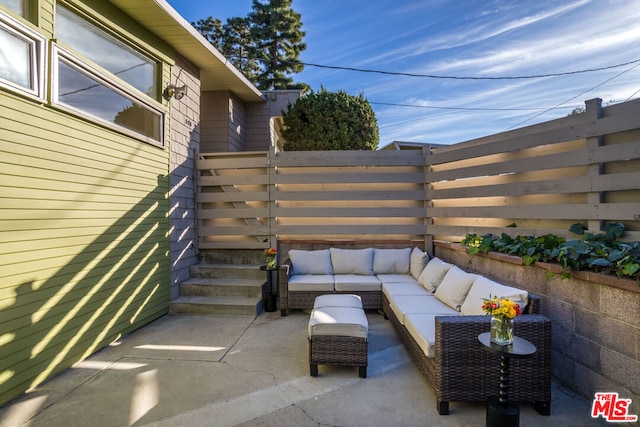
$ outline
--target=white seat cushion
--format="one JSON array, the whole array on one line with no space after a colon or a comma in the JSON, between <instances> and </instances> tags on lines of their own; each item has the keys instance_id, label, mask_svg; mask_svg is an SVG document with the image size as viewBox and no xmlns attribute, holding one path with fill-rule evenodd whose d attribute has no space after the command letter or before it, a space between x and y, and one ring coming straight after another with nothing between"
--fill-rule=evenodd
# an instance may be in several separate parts
<instances>
[{"instance_id":1,"label":"white seat cushion","mask_svg":"<svg viewBox=\"0 0 640 427\"><path fill-rule=\"evenodd\" d=\"M308 326L308 336L311 337L319 335L343 336L354 337L367 338L368 332L368 324L366 316L362 309L349 307L324 307L312 310Z\"/></svg>"},{"instance_id":2,"label":"white seat cushion","mask_svg":"<svg viewBox=\"0 0 640 427\"><path fill-rule=\"evenodd\" d=\"M297 275L303 274L306 275L310 274L319 275L331 275L333 272L329 248L325 250L315 250L311 251L299 250L289 250L289 257L291 260L293 269L292 274Z\"/></svg>"},{"instance_id":3,"label":"white seat cushion","mask_svg":"<svg viewBox=\"0 0 640 427\"><path fill-rule=\"evenodd\" d=\"M330 248L331 260L334 274L348 274L373 275L373 248L351 250L335 248Z\"/></svg>"},{"instance_id":4,"label":"white seat cushion","mask_svg":"<svg viewBox=\"0 0 640 427\"><path fill-rule=\"evenodd\" d=\"M314 304L314 308L331 307L349 307L358 308L362 309L362 304L361 297L357 295L349 294L327 294L316 297Z\"/></svg>"},{"instance_id":5,"label":"white seat cushion","mask_svg":"<svg viewBox=\"0 0 640 427\"><path fill-rule=\"evenodd\" d=\"M379 249L375 248L373 256L373 270L374 274L410 274L410 264L411 250L410 248L400 249Z\"/></svg>"},{"instance_id":6,"label":"white seat cushion","mask_svg":"<svg viewBox=\"0 0 640 427\"><path fill-rule=\"evenodd\" d=\"M480 276L476 274L467 273L455 265L449 270L436 290L434 295L439 300L450 307L459 311L470 289L473 284Z\"/></svg>"},{"instance_id":7,"label":"white seat cushion","mask_svg":"<svg viewBox=\"0 0 640 427\"><path fill-rule=\"evenodd\" d=\"M405 295L417 295L428 296L433 297L433 293L428 291L418 284L409 282L401 283L382 283L382 290L389 300L393 300L396 296Z\"/></svg>"},{"instance_id":8,"label":"white seat cushion","mask_svg":"<svg viewBox=\"0 0 640 427\"><path fill-rule=\"evenodd\" d=\"M399 320L401 324L405 324L405 316L408 314L415 314L419 313L426 314L440 314L459 315L459 312L449 307L430 295L421 295L417 296L413 295L399 295L390 300L390 307Z\"/></svg>"},{"instance_id":9,"label":"white seat cushion","mask_svg":"<svg viewBox=\"0 0 640 427\"><path fill-rule=\"evenodd\" d=\"M341 274L337 275L334 275L335 291L381 291L381 283L376 276L369 276L350 274Z\"/></svg>"},{"instance_id":10,"label":"white seat cushion","mask_svg":"<svg viewBox=\"0 0 640 427\"><path fill-rule=\"evenodd\" d=\"M443 316L443 314L415 314L408 314L405 319L405 325L407 330L419 346L427 356L432 358L435 357L435 316Z\"/></svg>"},{"instance_id":11,"label":"white seat cushion","mask_svg":"<svg viewBox=\"0 0 640 427\"><path fill-rule=\"evenodd\" d=\"M421 274L418 279L419 284L429 291L434 292L440 284L448 271L453 267L453 264L447 263L436 257L430 260Z\"/></svg>"},{"instance_id":12,"label":"white seat cushion","mask_svg":"<svg viewBox=\"0 0 640 427\"><path fill-rule=\"evenodd\" d=\"M334 291L334 275L316 275L304 274L302 275L292 275L288 281L288 287L289 291Z\"/></svg>"},{"instance_id":13,"label":"white seat cushion","mask_svg":"<svg viewBox=\"0 0 640 427\"><path fill-rule=\"evenodd\" d=\"M522 310L528 304L528 293L527 291L511 287L500 284L485 277L480 276L473 284L461 308L462 315L481 315L486 314L482 308L484 299L489 299L493 297L508 298L520 306Z\"/></svg>"},{"instance_id":14,"label":"white seat cushion","mask_svg":"<svg viewBox=\"0 0 640 427\"><path fill-rule=\"evenodd\" d=\"M413 283L418 284L417 280L411 275L407 274L377 274L378 279L383 283Z\"/></svg>"}]
</instances>

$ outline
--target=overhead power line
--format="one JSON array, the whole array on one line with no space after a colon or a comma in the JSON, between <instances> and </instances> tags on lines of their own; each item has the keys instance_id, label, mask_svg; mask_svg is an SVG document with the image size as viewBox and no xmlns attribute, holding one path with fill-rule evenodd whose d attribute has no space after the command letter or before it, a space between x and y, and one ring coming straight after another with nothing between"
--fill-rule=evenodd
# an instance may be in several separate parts
<instances>
[{"instance_id":1,"label":"overhead power line","mask_svg":"<svg viewBox=\"0 0 640 427\"><path fill-rule=\"evenodd\" d=\"M470 107L457 107L435 106L423 105L411 104L393 103L379 102L369 101L370 104L401 107L416 108L428 109L447 110L477 111L535 111L548 110L550 107L541 107L519 108L515 107L511 108L492 108Z\"/></svg>"},{"instance_id":2,"label":"overhead power line","mask_svg":"<svg viewBox=\"0 0 640 427\"><path fill-rule=\"evenodd\" d=\"M595 68L554 73L532 75L512 76L463 76L441 75L413 73L398 72L350 67L318 64L294 61L280 61L290 64L297 64L312 67L337 70L398 76L439 79L472 80L512 80L533 79L549 77L554 77L587 73L608 70L638 63L640 63L640 58L635 60L613 65Z\"/></svg>"},{"instance_id":3,"label":"overhead power line","mask_svg":"<svg viewBox=\"0 0 640 427\"><path fill-rule=\"evenodd\" d=\"M628 72L639 66L640 64L636 64L628 69L621 72L614 76L609 78L602 82L558 104L527 119L517 123L505 130L510 130L534 119L544 114L549 111L556 109L573 100L607 83Z\"/></svg>"}]
</instances>

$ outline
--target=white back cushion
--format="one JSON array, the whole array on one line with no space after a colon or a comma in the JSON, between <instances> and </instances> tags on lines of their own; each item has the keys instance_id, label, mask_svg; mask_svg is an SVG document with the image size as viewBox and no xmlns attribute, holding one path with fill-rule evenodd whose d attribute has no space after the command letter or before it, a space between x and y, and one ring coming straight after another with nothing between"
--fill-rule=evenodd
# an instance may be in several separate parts
<instances>
[{"instance_id":1,"label":"white back cushion","mask_svg":"<svg viewBox=\"0 0 640 427\"><path fill-rule=\"evenodd\" d=\"M331 260L334 274L346 274L369 275L373 275L373 248L352 250L348 249L330 248Z\"/></svg>"},{"instance_id":2,"label":"white back cushion","mask_svg":"<svg viewBox=\"0 0 640 427\"><path fill-rule=\"evenodd\" d=\"M305 251L303 250L289 250L289 256L292 262L293 270L293 274L297 275L304 274L318 274L331 275L333 272L329 248L324 250Z\"/></svg>"},{"instance_id":3,"label":"white back cushion","mask_svg":"<svg viewBox=\"0 0 640 427\"><path fill-rule=\"evenodd\" d=\"M417 280L429 261L428 255L417 247L412 250L410 257L410 272L413 277Z\"/></svg>"},{"instance_id":4,"label":"white back cushion","mask_svg":"<svg viewBox=\"0 0 640 427\"><path fill-rule=\"evenodd\" d=\"M524 290L519 289L503 285L489 279L481 276L473 284L461 308L462 315L481 315L486 314L482 309L483 299L489 299L496 296L500 298L506 297L517 304L523 309L528 304L528 292Z\"/></svg>"},{"instance_id":5,"label":"white back cushion","mask_svg":"<svg viewBox=\"0 0 640 427\"><path fill-rule=\"evenodd\" d=\"M400 274L409 274L410 268L411 248L406 248L404 249L374 249L373 264L373 270L374 274L391 274L395 273Z\"/></svg>"},{"instance_id":6,"label":"white back cushion","mask_svg":"<svg viewBox=\"0 0 640 427\"><path fill-rule=\"evenodd\" d=\"M480 276L476 274L468 273L456 266L453 266L446 274L439 286L437 288L434 295L438 299L443 303L454 309L459 310L468 294L472 285Z\"/></svg>"},{"instance_id":7,"label":"white back cushion","mask_svg":"<svg viewBox=\"0 0 640 427\"><path fill-rule=\"evenodd\" d=\"M447 263L436 257L430 260L418 278L418 283L430 292L434 292L440 284L448 271L453 267L453 264Z\"/></svg>"}]
</instances>

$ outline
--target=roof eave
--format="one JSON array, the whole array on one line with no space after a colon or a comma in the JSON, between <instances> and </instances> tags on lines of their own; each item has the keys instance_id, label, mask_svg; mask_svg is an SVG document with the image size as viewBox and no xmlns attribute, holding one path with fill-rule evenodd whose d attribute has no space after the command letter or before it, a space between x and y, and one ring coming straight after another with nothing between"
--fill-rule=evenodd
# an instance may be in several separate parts
<instances>
[{"instance_id":1,"label":"roof eave","mask_svg":"<svg viewBox=\"0 0 640 427\"><path fill-rule=\"evenodd\" d=\"M229 90L246 102L264 102L261 92L238 70L194 28L176 11L164 0L108 0L114 5L125 12L172 47L200 69L201 91Z\"/></svg>"}]
</instances>

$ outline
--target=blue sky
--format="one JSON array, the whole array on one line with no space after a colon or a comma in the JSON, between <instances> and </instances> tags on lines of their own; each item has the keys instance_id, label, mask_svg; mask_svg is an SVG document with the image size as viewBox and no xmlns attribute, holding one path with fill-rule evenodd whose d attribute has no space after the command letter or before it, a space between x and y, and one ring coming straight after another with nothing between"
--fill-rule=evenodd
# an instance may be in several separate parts
<instances>
[{"instance_id":1,"label":"blue sky","mask_svg":"<svg viewBox=\"0 0 640 427\"><path fill-rule=\"evenodd\" d=\"M600 68L632 62L627 65L595 72L530 79L488 80L438 79L327 69L308 66L293 79L307 83L316 91L322 86L331 91L343 90L353 95L364 94L374 108L380 130L380 147L394 141L406 141L451 144L565 116L589 99L601 97L606 105L640 97L640 0L488 0L484 1L462 0L293 0L293 8L301 14L307 47L300 59L304 63L402 73L460 77L510 77L554 74ZM225 21L227 17L246 16L251 10L252 0L167 0L189 22L212 16Z\"/></svg>"}]
</instances>

